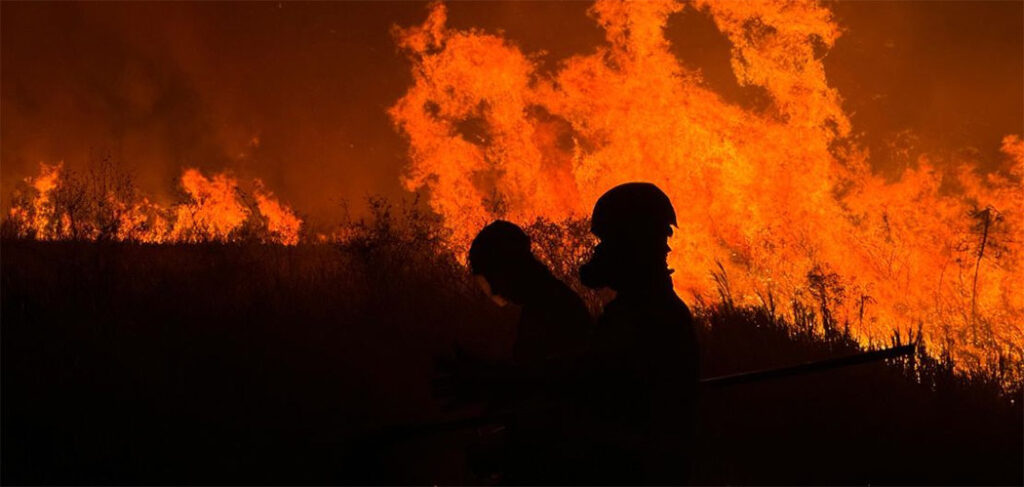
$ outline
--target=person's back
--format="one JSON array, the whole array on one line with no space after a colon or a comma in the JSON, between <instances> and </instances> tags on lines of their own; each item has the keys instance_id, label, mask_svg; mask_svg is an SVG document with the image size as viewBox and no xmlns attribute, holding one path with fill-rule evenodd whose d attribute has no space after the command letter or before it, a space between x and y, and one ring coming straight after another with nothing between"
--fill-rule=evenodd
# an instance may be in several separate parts
<instances>
[{"instance_id":1,"label":"person's back","mask_svg":"<svg viewBox=\"0 0 1024 487\"><path fill-rule=\"evenodd\" d=\"M484 228L474 241L470 251L470 265L484 289L497 302L511 302L522 307L511 363L497 366L489 380L493 408L516 410L514 424L508 425L503 481L514 483L562 483L571 481L579 460L572 457L579 429L575 424L578 409L573 400L578 398L559 387L548 387L542 378L561 376L568 357L578 355L586 348L592 329L592 320L582 300L532 255L528 237L515 225L499 220Z\"/></svg>"},{"instance_id":2,"label":"person's back","mask_svg":"<svg viewBox=\"0 0 1024 487\"><path fill-rule=\"evenodd\" d=\"M598 432L597 443L609 445L616 454L634 458L635 463L623 475L637 474L643 480L674 483L685 480L695 412L698 352L692 317L687 307L669 287L636 294L621 293L607 305L597 323L595 337L596 347L608 351L604 367L599 376L603 383L596 384L593 400L598 409L605 436ZM637 478L625 478L624 481L637 481Z\"/></svg>"},{"instance_id":3,"label":"person's back","mask_svg":"<svg viewBox=\"0 0 1024 487\"><path fill-rule=\"evenodd\" d=\"M565 354L568 350L576 350L585 346L587 338L591 332L590 315L583 301L566 285L545 270L543 273L538 273L523 301L513 353L513 361L526 366L550 366L549 360Z\"/></svg>"},{"instance_id":4,"label":"person's back","mask_svg":"<svg viewBox=\"0 0 1024 487\"><path fill-rule=\"evenodd\" d=\"M469 252L469 262L472 271L487 294L500 304L512 303L521 307L516 339L513 351L513 361L518 367L531 368L556 366L557 358L584 348L592 328L591 318L585 305L578 295L552 274L548 268L533 256L529 239L519 227L509 222L498 220L485 227L474 240Z\"/></svg>"}]
</instances>

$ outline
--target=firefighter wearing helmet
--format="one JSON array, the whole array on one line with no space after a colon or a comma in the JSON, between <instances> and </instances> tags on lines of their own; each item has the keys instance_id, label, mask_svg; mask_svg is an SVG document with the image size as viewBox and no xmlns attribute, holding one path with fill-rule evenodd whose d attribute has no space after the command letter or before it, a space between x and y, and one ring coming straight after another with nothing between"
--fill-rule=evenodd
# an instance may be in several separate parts
<instances>
[{"instance_id":1,"label":"firefighter wearing helmet","mask_svg":"<svg viewBox=\"0 0 1024 487\"><path fill-rule=\"evenodd\" d=\"M594 371L591 401L596 405L593 423L595 453L605 482L620 483L652 482L662 484L678 484L686 482L692 446L698 375L698 350L691 313L674 291L666 258L670 250L667 241L677 221L670 199L656 186L649 183L626 183L611 189L598 200L593 211L591 232L600 239L591 259L579 269L582 283L592 288L610 288L617 293L605 307L596 325L593 348L601 368Z\"/></svg>"}]
</instances>

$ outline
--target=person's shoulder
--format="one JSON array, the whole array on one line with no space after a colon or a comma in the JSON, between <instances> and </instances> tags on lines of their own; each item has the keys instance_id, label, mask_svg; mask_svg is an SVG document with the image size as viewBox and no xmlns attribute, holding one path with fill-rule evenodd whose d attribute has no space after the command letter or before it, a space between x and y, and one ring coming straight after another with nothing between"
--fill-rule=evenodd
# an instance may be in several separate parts
<instances>
[{"instance_id":1,"label":"person's shoulder","mask_svg":"<svg viewBox=\"0 0 1024 487\"><path fill-rule=\"evenodd\" d=\"M537 284L543 286L537 306L545 312L563 320L568 319L574 321L590 321L591 317L584 302L580 296L564 283L556 278L552 277L551 281Z\"/></svg>"},{"instance_id":2,"label":"person's shoulder","mask_svg":"<svg viewBox=\"0 0 1024 487\"><path fill-rule=\"evenodd\" d=\"M549 300L556 304L568 307L580 307L585 308L585 305L581 297L570 287L562 281L552 276L550 280L545 284L549 291L546 294Z\"/></svg>"},{"instance_id":3,"label":"person's shoulder","mask_svg":"<svg viewBox=\"0 0 1024 487\"><path fill-rule=\"evenodd\" d=\"M692 313L690 309L682 299L677 295L673 295L673 305L677 313L684 316L686 320L692 321L693 317Z\"/></svg>"},{"instance_id":4,"label":"person's shoulder","mask_svg":"<svg viewBox=\"0 0 1024 487\"><path fill-rule=\"evenodd\" d=\"M639 313L643 313L653 322L673 328L680 324L687 326L692 325L693 317L688 306L674 293L670 293L659 299L655 299L648 306L636 311Z\"/></svg>"}]
</instances>

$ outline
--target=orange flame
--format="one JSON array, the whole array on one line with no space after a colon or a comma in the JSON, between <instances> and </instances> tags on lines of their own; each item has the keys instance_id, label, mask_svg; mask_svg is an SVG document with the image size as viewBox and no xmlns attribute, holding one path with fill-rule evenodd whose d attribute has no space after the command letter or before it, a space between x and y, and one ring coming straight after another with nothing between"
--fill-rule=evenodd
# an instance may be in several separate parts
<instances>
[{"instance_id":1,"label":"orange flame","mask_svg":"<svg viewBox=\"0 0 1024 487\"><path fill-rule=\"evenodd\" d=\"M190 197L190 202L177 208L175 223L171 232L172 240L178 241L211 240L224 241L248 219L250 211L237 199L237 181L224 174L215 175L212 179L208 179L195 169L186 169L181 178L181 185Z\"/></svg>"},{"instance_id":2,"label":"orange flame","mask_svg":"<svg viewBox=\"0 0 1024 487\"><path fill-rule=\"evenodd\" d=\"M410 162L403 180L408 190L425 190L432 208L444 217L456 248L463 248L477 229L497 217L528 224L541 217L556 221L587 216L594 201L607 189L627 181L651 181L666 191L675 204L679 221L670 259L676 290L691 297L708 298L725 283L738 304L784 304L829 312L865 342L888 340L894 330L921 326L930 345L953 343L951 352L962 370L981 370L1006 359L1021 364L1024 341L1024 268L1021 264L1022 141L1011 134L1002 142L1011 166L1004 174L978 175L970 165L953 172L939 170L925 158L892 183L870 172L866 153L848 138L851 128L838 92L828 84L821 58L841 34L828 9L815 3L698 1L689 7L669 0L627 3L599 0L589 13L605 31L607 43L592 54L565 59L553 75L538 71L535 60L498 35L446 28L446 7L434 3L425 24L395 31L398 43L412 61L413 84L388 113L410 142ZM663 30L669 14L692 7L706 12L732 44L732 67L740 84L762 86L771 96L772 106L762 114L727 103L702 84L700 73L684 68L670 51Z\"/></svg>"},{"instance_id":3,"label":"orange flame","mask_svg":"<svg viewBox=\"0 0 1024 487\"><path fill-rule=\"evenodd\" d=\"M13 204L9 212L10 221L21 236L45 240L76 238L94 240L102 238L147 243L172 243L235 240L248 224L254 225L257 234L262 230L263 240L286 245L297 245L303 221L286 205L280 203L261 181L255 179L255 202L246 199L239 189L238 180L222 172L208 178L196 169L185 169L179 181L188 200L167 208L152 202L147 198L130 199L112 192L102 195L86 195L87 186L76 181L70 184L61 179L62 164L54 165L40 164L40 175L25 180L34 193L32 197ZM69 201L61 201L57 193L62 189L82 195Z\"/></svg>"},{"instance_id":4,"label":"orange flame","mask_svg":"<svg viewBox=\"0 0 1024 487\"><path fill-rule=\"evenodd\" d=\"M298 243L300 230L302 222L287 205L282 204L274 197L272 192L265 190L262 181L256 180L257 190L255 194L259 212L266 218L268 230L281 243L287 245L294 245Z\"/></svg>"},{"instance_id":5,"label":"orange flame","mask_svg":"<svg viewBox=\"0 0 1024 487\"><path fill-rule=\"evenodd\" d=\"M40 174L34 178L26 178L25 182L36 191L38 196L25 206L12 206L9 212L9 217L21 224L23 228L30 230L41 239L49 239L56 238L65 233L67 218L57 215L54 207L53 194L58 185L60 174L63 168L63 162L54 165L40 164Z\"/></svg>"}]
</instances>

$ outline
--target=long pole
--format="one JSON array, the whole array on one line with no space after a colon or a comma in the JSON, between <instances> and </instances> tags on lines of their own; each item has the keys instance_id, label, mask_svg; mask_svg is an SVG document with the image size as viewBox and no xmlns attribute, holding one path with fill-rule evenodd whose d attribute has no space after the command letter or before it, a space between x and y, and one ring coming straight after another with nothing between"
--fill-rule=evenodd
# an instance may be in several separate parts
<instances>
[{"instance_id":1,"label":"long pole","mask_svg":"<svg viewBox=\"0 0 1024 487\"><path fill-rule=\"evenodd\" d=\"M913 354L916 345L910 344L885 349L818 361L807 362L792 366L707 378L699 381L700 386L706 388L716 388L750 383L830 370ZM437 422L394 426L371 436L379 443L425 436L483 426L503 423L515 417L522 410L512 410L481 416L474 416L445 420Z\"/></svg>"},{"instance_id":2,"label":"long pole","mask_svg":"<svg viewBox=\"0 0 1024 487\"><path fill-rule=\"evenodd\" d=\"M855 354L843 357L808 362L786 367L719 376L700 380L700 386L707 388L716 388L782 378L816 372L829 370L914 354L915 344L909 344L891 348Z\"/></svg>"}]
</instances>

